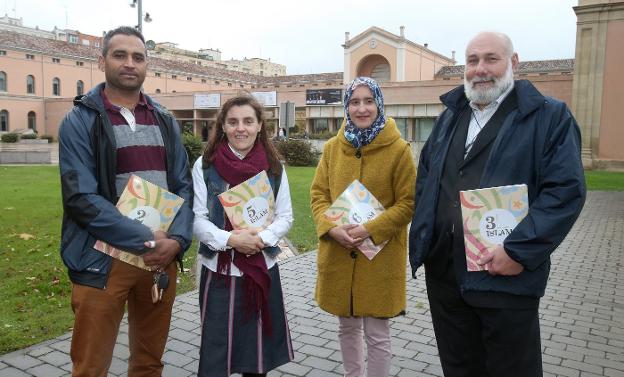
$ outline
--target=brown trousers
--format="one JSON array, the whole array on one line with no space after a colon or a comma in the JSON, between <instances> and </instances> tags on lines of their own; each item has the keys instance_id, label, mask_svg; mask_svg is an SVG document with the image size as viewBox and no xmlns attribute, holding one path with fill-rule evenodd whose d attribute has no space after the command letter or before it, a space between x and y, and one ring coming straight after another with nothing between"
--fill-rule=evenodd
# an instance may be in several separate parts
<instances>
[{"instance_id":1,"label":"brown trousers","mask_svg":"<svg viewBox=\"0 0 624 377\"><path fill-rule=\"evenodd\" d=\"M75 320L71 346L71 357L73 364L72 377L106 377L112 360L112 356L120 324L126 303L128 304L129 348L128 377L148 377L161 376L163 365L161 361L168 334L176 288L176 263L171 263L166 270L169 276L169 287L164 291L162 301L155 304L151 301L151 288L153 284L153 273L139 269L126 263L113 259L107 285L104 290L74 283L72 289L72 306L75 316Z\"/></svg>"}]
</instances>

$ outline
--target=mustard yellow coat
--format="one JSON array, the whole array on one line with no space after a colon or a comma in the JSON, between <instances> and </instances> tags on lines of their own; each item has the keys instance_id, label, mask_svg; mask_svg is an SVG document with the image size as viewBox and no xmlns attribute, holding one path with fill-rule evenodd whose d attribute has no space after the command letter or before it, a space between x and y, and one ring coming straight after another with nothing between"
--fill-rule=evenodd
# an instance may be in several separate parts
<instances>
[{"instance_id":1,"label":"mustard yellow coat","mask_svg":"<svg viewBox=\"0 0 624 377\"><path fill-rule=\"evenodd\" d=\"M315 294L316 301L323 310L339 316L357 316L394 317L405 310L406 296L407 225L411 220L414 208L415 167L408 142L402 139L393 119L388 117L385 127L370 144L361 148L361 158L356 158L356 150L344 137L344 122L338 134L326 143L311 188L311 206L319 240L318 258L318 277ZM364 225L376 245L388 239L388 243L371 262L359 250L355 259L350 256L351 250L345 248L328 235L328 231L335 225L324 217L324 212L355 178L359 180L382 204L386 210L380 215Z\"/></svg>"}]
</instances>

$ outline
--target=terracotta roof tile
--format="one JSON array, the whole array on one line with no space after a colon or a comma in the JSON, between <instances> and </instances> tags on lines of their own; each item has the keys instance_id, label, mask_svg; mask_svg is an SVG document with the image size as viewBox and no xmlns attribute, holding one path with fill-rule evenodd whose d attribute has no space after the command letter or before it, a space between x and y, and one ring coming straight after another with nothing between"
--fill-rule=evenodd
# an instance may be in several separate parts
<instances>
[{"instance_id":1,"label":"terracotta roof tile","mask_svg":"<svg viewBox=\"0 0 624 377\"><path fill-rule=\"evenodd\" d=\"M574 59L559 59L557 60L544 60L520 62L517 72L517 74L548 72L572 72L574 69ZM463 65L456 65L454 66L446 66L441 68L436 74L436 78L450 78L463 77L465 66Z\"/></svg>"},{"instance_id":2,"label":"terracotta roof tile","mask_svg":"<svg viewBox=\"0 0 624 377\"><path fill-rule=\"evenodd\" d=\"M213 67L200 66L186 62L170 60L150 56L150 70L169 72L181 75L197 75L216 80L242 83L261 86L266 85L277 85L285 83L296 83L333 82L342 80L342 73L329 73L267 77ZM78 59L95 60L100 54L100 48L39 37L8 31L0 30L0 46L22 50L28 50L53 56L65 56Z\"/></svg>"}]
</instances>

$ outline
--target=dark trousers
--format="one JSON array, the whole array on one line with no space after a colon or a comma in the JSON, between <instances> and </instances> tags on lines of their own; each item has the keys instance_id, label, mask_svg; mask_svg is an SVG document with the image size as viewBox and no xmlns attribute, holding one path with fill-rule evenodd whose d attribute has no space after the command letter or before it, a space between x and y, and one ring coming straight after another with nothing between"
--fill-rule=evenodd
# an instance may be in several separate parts
<instances>
[{"instance_id":1,"label":"dark trousers","mask_svg":"<svg viewBox=\"0 0 624 377\"><path fill-rule=\"evenodd\" d=\"M427 288L433 324L442 367L445 377L535 377L543 375L542 366L538 309L479 308L468 305L461 297L455 285L443 283L427 278Z\"/></svg>"}]
</instances>

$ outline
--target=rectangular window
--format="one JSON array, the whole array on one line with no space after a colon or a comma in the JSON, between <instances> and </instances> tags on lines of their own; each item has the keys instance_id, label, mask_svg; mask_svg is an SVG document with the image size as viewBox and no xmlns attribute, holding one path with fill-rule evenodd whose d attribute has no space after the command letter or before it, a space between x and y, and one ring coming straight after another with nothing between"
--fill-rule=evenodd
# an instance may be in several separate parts
<instances>
[{"instance_id":1,"label":"rectangular window","mask_svg":"<svg viewBox=\"0 0 624 377\"><path fill-rule=\"evenodd\" d=\"M171 79L177 79L177 75L173 75L172 74Z\"/></svg>"},{"instance_id":2,"label":"rectangular window","mask_svg":"<svg viewBox=\"0 0 624 377\"><path fill-rule=\"evenodd\" d=\"M155 77L161 77L161 73L157 72L155 73Z\"/></svg>"},{"instance_id":3,"label":"rectangular window","mask_svg":"<svg viewBox=\"0 0 624 377\"><path fill-rule=\"evenodd\" d=\"M191 78L190 76L186 78L188 82L189 81L192 81L192 76Z\"/></svg>"},{"instance_id":4,"label":"rectangular window","mask_svg":"<svg viewBox=\"0 0 624 377\"><path fill-rule=\"evenodd\" d=\"M60 63L60 59L58 58L52 58L52 62L55 63Z\"/></svg>"},{"instance_id":5,"label":"rectangular window","mask_svg":"<svg viewBox=\"0 0 624 377\"><path fill-rule=\"evenodd\" d=\"M423 141L421 142L427 141L427 140L431 133L433 129L434 123L435 118L421 118L419 119L418 120L418 141Z\"/></svg>"},{"instance_id":6,"label":"rectangular window","mask_svg":"<svg viewBox=\"0 0 624 377\"><path fill-rule=\"evenodd\" d=\"M0 56L6 56L6 51L4 50L0 50Z\"/></svg>"},{"instance_id":7,"label":"rectangular window","mask_svg":"<svg viewBox=\"0 0 624 377\"><path fill-rule=\"evenodd\" d=\"M30 60L34 60L35 56L31 54L26 54L25 57L26 55L26 59Z\"/></svg>"},{"instance_id":8,"label":"rectangular window","mask_svg":"<svg viewBox=\"0 0 624 377\"><path fill-rule=\"evenodd\" d=\"M205 84L207 82L206 79L201 79L201 82Z\"/></svg>"},{"instance_id":9,"label":"rectangular window","mask_svg":"<svg viewBox=\"0 0 624 377\"><path fill-rule=\"evenodd\" d=\"M400 132L401 136L404 140L408 140L407 137L407 119L405 118L395 118L395 120L397 127Z\"/></svg>"},{"instance_id":10,"label":"rectangular window","mask_svg":"<svg viewBox=\"0 0 624 377\"><path fill-rule=\"evenodd\" d=\"M69 43L78 43L78 39L79 40L77 35L69 35L68 38Z\"/></svg>"},{"instance_id":11,"label":"rectangular window","mask_svg":"<svg viewBox=\"0 0 624 377\"><path fill-rule=\"evenodd\" d=\"M78 61L76 62L76 66L84 66L84 62Z\"/></svg>"},{"instance_id":12,"label":"rectangular window","mask_svg":"<svg viewBox=\"0 0 624 377\"><path fill-rule=\"evenodd\" d=\"M318 119L312 119L312 132L315 134L319 134L325 131L329 131L328 120L327 118L320 118Z\"/></svg>"}]
</instances>

